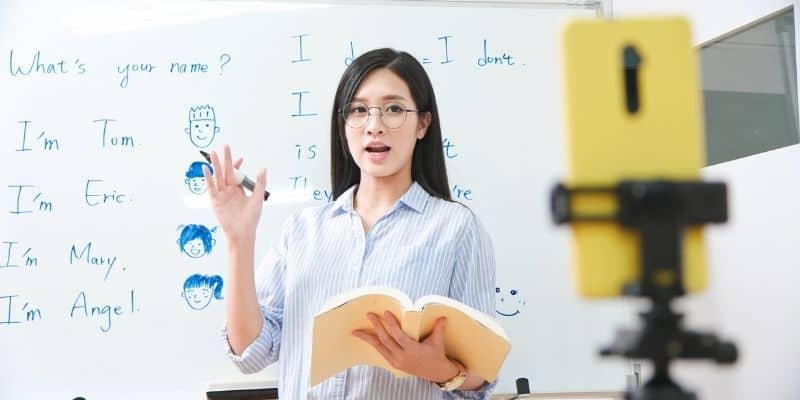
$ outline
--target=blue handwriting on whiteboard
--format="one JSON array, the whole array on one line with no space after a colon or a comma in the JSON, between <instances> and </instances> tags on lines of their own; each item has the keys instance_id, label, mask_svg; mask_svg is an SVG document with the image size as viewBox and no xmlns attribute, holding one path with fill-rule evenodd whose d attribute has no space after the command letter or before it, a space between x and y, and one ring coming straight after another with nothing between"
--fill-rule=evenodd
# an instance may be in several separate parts
<instances>
[{"instance_id":1,"label":"blue handwriting on whiteboard","mask_svg":"<svg viewBox=\"0 0 800 400\"><path fill-rule=\"evenodd\" d=\"M456 61L449 57L448 44L448 39L454 37L451 35L447 35L439 37L436 39L443 41L444 47L444 59L439 63L444 64L450 63L454 61Z\"/></svg>"},{"instance_id":2,"label":"blue handwriting on whiteboard","mask_svg":"<svg viewBox=\"0 0 800 400\"><path fill-rule=\"evenodd\" d=\"M349 41L349 44L350 54L344 58L344 65L349 66L355 58L353 41Z\"/></svg>"},{"instance_id":3,"label":"blue handwriting on whiteboard","mask_svg":"<svg viewBox=\"0 0 800 400\"><path fill-rule=\"evenodd\" d=\"M214 175L213 167L205 161L196 161L191 163L185 174L185 184L187 185L190 192L197 195L201 195L207 191L207 185L202 169L203 165L207 168L212 176Z\"/></svg>"},{"instance_id":4,"label":"blue handwriting on whiteboard","mask_svg":"<svg viewBox=\"0 0 800 400\"><path fill-rule=\"evenodd\" d=\"M185 130L192 144L199 148L206 148L212 143L216 135L220 131L220 127L218 126L214 108L209 105L200 105L195 107L190 107L189 114L189 125Z\"/></svg>"},{"instance_id":5,"label":"blue handwriting on whiteboard","mask_svg":"<svg viewBox=\"0 0 800 400\"><path fill-rule=\"evenodd\" d=\"M299 117L314 116L318 114L316 113L312 113L304 112L303 109L303 95L308 93L309 95L310 91L301 91L299 92L292 92L292 95L294 95L298 96L298 109L297 113L293 114L292 113L292 117Z\"/></svg>"},{"instance_id":6,"label":"blue handwriting on whiteboard","mask_svg":"<svg viewBox=\"0 0 800 400\"><path fill-rule=\"evenodd\" d=\"M317 154L317 145L311 145L305 146L298 144L295 145L297 152L297 159L300 160L301 158L311 160L316 158ZM305 152L305 157L302 156Z\"/></svg>"},{"instance_id":7,"label":"blue handwriting on whiteboard","mask_svg":"<svg viewBox=\"0 0 800 400\"><path fill-rule=\"evenodd\" d=\"M110 122L115 122L115 119L104 118L93 120L94 123L102 122L101 143L101 148L114 148L133 149L135 145L134 137L129 135L117 136L119 135L110 134L109 129Z\"/></svg>"},{"instance_id":8,"label":"blue handwriting on whiteboard","mask_svg":"<svg viewBox=\"0 0 800 400\"><path fill-rule=\"evenodd\" d=\"M221 293L223 285L223 279L218 275L213 275L209 276L200 274L195 274L188 277L184 282L182 295L191 309L198 310L204 309L210 304L212 297L219 300L223 299Z\"/></svg>"},{"instance_id":9,"label":"blue handwriting on whiteboard","mask_svg":"<svg viewBox=\"0 0 800 400\"><path fill-rule=\"evenodd\" d=\"M208 70L208 65L206 64L198 63L188 64L176 62L171 62L169 72L172 73L184 74L188 72L189 73L206 73Z\"/></svg>"},{"instance_id":10,"label":"blue handwriting on whiteboard","mask_svg":"<svg viewBox=\"0 0 800 400\"><path fill-rule=\"evenodd\" d=\"M135 307L135 295L134 290L131 290L129 308L128 304L122 305L113 305L107 304L99 306L89 306L86 294L83 290L78 294L72 306L69 314L70 318L74 318L77 314L79 317L82 313L84 318L95 317L102 319L100 326L101 332L105 333L110 332L112 325L112 317L123 315L126 311L132 314L139 310Z\"/></svg>"},{"instance_id":11,"label":"blue handwriting on whiteboard","mask_svg":"<svg viewBox=\"0 0 800 400\"><path fill-rule=\"evenodd\" d=\"M15 294L16 295L10 295L0 296L0 326L5 325L10 325L19 324L25 322L34 322L43 318L41 310L33 305L29 302L25 302L21 308L16 308L20 302L19 300L13 300L20 296ZM25 315L25 321L21 320L19 314L20 312Z\"/></svg>"},{"instance_id":12,"label":"blue handwriting on whiteboard","mask_svg":"<svg viewBox=\"0 0 800 400\"><path fill-rule=\"evenodd\" d=\"M485 67L491 65L501 65L514 66L516 62L513 56L509 53L503 53L497 56L489 54L487 41L485 38L483 41L483 55L477 59L477 64L482 67Z\"/></svg>"},{"instance_id":13,"label":"blue handwriting on whiteboard","mask_svg":"<svg viewBox=\"0 0 800 400\"><path fill-rule=\"evenodd\" d=\"M222 72L224 68L231 60L231 56L226 53L224 53L219 56L220 61L220 71L219 75L222 75Z\"/></svg>"},{"instance_id":14,"label":"blue handwriting on whiteboard","mask_svg":"<svg viewBox=\"0 0 800 400\"><path fill-rule=\"evenodd\" d=\"M461 199L470 201L473 200L472 195L472 190L458 185L457 184L452 186L452 193L455 200Z\"/></svg>"},{"instance_id":15,"label":"blue handwriting on whiteboard","mask_svg":"<svg viewBox=\"0 0 800 400\"><path fill-rule=\"evenodd\" d=\"M90 190L90 185L94 186L98 183L104 182L103 180L95 179L89 179L86 181L85 188L84 197L86 204L92 207L108 204L113 205L117 205L132 202L125 193L119 193L115 188L111 191L102 191L98 193Z\"/></svg>"},{"instance_id":16,"label":"blue handwriting on whiteboard","mask_svg":"<svg viewBox=\"0 0 800 400\"><path fill-rule=\"evenodd\" d=\"M0 271L4 268L25 267L37 267L39 264L39 259L31 253L32 248L28 247L21 255L17 255L18 252L14 252L14 247L20 243L13 241L5 241L1 243L7 246L6 256L4 262L0 264ZM16 259L21 258L21 264L17 264Z\"/></svg>"},{"instance_id":17,"label":"blue handwriting on whiteboard","mask_svg":"<svg viewBox=\"0 0 800 400\"><path fill-rule=\"evenodd\" d=\"M308 178L304 176L296 176L288 178L292 183L292 190L301 190L304 194L308 188ZM331 190L325 189L314 189L312 192L312 196L314 200L320 201L331 202L333 194Z\"/></svg>"},{"instance_id":18,"label":"blue handwriting on whiteboard","mask_svg":"<svg viewBox=\"0 0 800 400\"><path fill-rule=\"evenodd\" d=\"M14 56L14 50L11 49L9 59L9 70L12 77L23 76L27 76L32 74L51 75L66 75L72 73L79 75L83 75L86 71L86 65L76 58L72 64L62 59L55 62L42 62L42 58L41 51L37 50L27 68L19 64L15 63Z\"/></svg>"},{"instance_id":19,"label":"blue handwriting on whiteboard","mask_svg":"<svg viewBox=\"0 0 800 400\"><path fill-rule=\"evenodd\" d=\"M310 36L307 34L303 34L299 35L295 35L291 37L294 38L298 39L299 58L291 60L292 63L305 62L311 61L310 57L309 59L304 57L303 48L303 37Z\"/></svg>"},{"instance_id":20,"label":"blue handwriting on whiteboard","mask_svg":"<svg viewBox=\"0 0 800 400\"><path fill-rule=\"evenodd\" d=\"M71 265L78 261L83 260L87 265L96 267L105 268L104 281L107 281L109 274L117 262L118 256L105 256L107 257L93 255L92 250L92 243L90 240L81 250L79 254L76 247L77 246L73 244L70 251L69 262Z\"/></svg>"},{"instance_id":21,"label":"blue handwriting on whiteboard","mask_svg":"<svg viewBox=\"0 0 800 400\"><path fill-rule=\"evenodd\" d=\"M30 214L36 211L40 213L51 213L53 210L53 202L46 200L42 192L34 190L22 190L36 188L34 185L26 185L8 185L9 188L16 189L16 208L9 211L12 214L18 215L23 214ZM29 200L29 196L23 197L23 192L27 193L32 192L38 192ZM32 208L28 208L29 201L32 204Z\"/></svg>"},{"instance_id":22,"label":"blue handwriting on whiteboard","mask_svg":"<svg viewBox=\"0 0 800 400\"><path fill-rule=\"evenodd\" d=\"M217 226L211 229L199 224L190 224L188 225L182 225L178 228L181 232L178 241L180 251L192 258L199 258L211 252L216 241L211 235L217 231Z\"/></svg>"},{"instance_id":23,"label":"blue handwriting on whiteboard","mask_svg":"<svg viewBox=\"0 0 800 400\"><path fill-rule=\"evenodd\" d=\"M119 85L121 88L125 88L128 86L129 78L131 72L152 73L156 69L156 65L148 63L141 63L137 64L126 64L125 66L117 65L117 71L122 77Z\"/></svg>"},{"instance_id":24,"label":"blue handwriting on whiteboard","mask_svg":"<svg viewBox=\"0 0 800 400\"><path fill-rule=\"evenodd\" d=\"M60 150L58 139L51 136L46 136L46 131L42 130L36 137L41 145L41 149L47 151ZM16 151L30 151L34 149L28 146L28 128L32 121L27 120L17 122L23 125L22 138L22 142L20 148L16 149Z\"/></svg>"},{"instance_id":25,"label":"blue handwriting on whiteboard","mask_svg":"<svg viewBox=\"0 0 800 400\"><path fill-rule=\"evenodd\" d=\"M455 151L454 149L455 145L452 140L446 137L443 140L443 146L445 154L445 156L449 159L455 158L459 156L458 155Z\"/></svg>"}]
</instances>

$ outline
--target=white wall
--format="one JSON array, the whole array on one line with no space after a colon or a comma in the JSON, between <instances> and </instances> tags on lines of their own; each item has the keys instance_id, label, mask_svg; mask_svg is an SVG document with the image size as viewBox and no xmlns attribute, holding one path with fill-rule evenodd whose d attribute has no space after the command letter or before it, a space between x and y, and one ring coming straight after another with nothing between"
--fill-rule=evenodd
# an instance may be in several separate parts
<instances>
[{"instance_id":1,"label":"white wall","mask_svg":"<svg viewBox=\"0 0 800 400\"><path fill-rule=\"evenodd\" d=\"M730 221L727 225L707 229L707 240L710 256L709 289L701 295L693 296L680 304L687 314L687 323L691 328L709 329L726 339L733 339L740 348L740 360L734 367L718 368L709 363L679 363L676 373L679 382L698 393L701 399L800 399L800 382L795 375L800 369L800 355L796 342L800 335L800 295L796 285L800 280L800 263L797 256L797 243L800 238L800 188L800 144L790 147L708 167L703 175L710 179L723 179L729 183ZM614 17L625 17L668 13L686 15L692 23L695 43L700 44L795 3L791 0L630 0L613 0Z\"/></svg>"},{"instance_id":2,"label":"white wall","mask_svg":"<svg viewBox=\"0 0 800 400\"><path fill-rule=\"evenodd\" d=\"M793 4L793 0L728 0L724 1L714 0L612 0L613 9L615 17L620 17L670 13L675 14L682 14L688 16L693 26L695 43L703 43L729 31L734 30L754 20Z\"/></svg>"}]
</instances>

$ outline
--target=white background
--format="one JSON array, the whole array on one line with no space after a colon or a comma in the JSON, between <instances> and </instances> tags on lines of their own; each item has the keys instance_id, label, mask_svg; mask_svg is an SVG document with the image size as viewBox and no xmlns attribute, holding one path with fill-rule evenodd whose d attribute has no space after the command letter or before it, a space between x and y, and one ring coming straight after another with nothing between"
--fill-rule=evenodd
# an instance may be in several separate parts
<instances>
[{"instance_id":1,"label":"white background","mask_svg":"<svg viewBox=\"0 0 800 400\"><path fill-rule=\"evenodd\" d=\"M624 388L626 367L621 361L598 360L597 349L611 339L614 328L625 324L625 310L620 302L584 303L573 292L567 257L567 229L557 229L548 221L548 189L563 174L557 33L566 17L593 13L556 7L477 9L462 7L336 7L262 12L250 2L201 7L202 2L146 7L13 5L0 19L2 105L0 115L2 160L0 242L16 242L7 257L8 245L0 253L18 264L34 254L39 266L0 269L0 309L20 324L0 324L0 351L9 362L0 365L1 398L154 398L196 398L210 381L242 379L223 356L219 332L223 318L224 302L215 300L203 311L190 310L180 295L183 281L193 273L226 275L224 237L216 235L217 245L209 256L193 260L180 253L177 242L179 224L217 225L209 208L189 194L183 182L185 169L200 156L185 134L190 106L213 104L221 131L212 146L228 143L245 158L244 171L268 167L270 198L261 220L257 257L275 240L280 225L291 211L323 203L313 199L314 190L329 190L328 141L332 97L352 41L356 55L370 48L390 46L406 49L423 61L437 91L444 136L454 144L448 164L451 185L471 189L471 199L460 199L476 211L494 240L497 256L498 309L520 314L501 320L514 344L497 391L513 392L515 378L526 375L538 391L618 390ZM12 77L9 67L11 49L16 64L28 65L39 50L41 63L65 62L67 72ZM110 329L104 319L71 312L81 291L90 306L121 306L121 315L113 317ZM105 280L105 269L69 259L72 245L80 251L90 241L95 256L119 258ZM127 194L125 203L88 206L84 193L87 180L103 180L91 188ZM102 147L100 118L111 118L110 135L133 137L135 148ZM210 72L193 76L169 74L169 62L208 63ZM478 67L484 39L493 55L512 54L515 64ZM130 64L156 64L152 73L131 72L124 89L118 69ZM303 97L303 112L319 113L312 117L291 117L298 109L297 91L311 91ZM316 159L297 158L297 146L317 146ZM32 185L20 194L20 205L34 212L18 215L7 212L17 209L17 185ZM31 120L26 145L32 151L22 151L22 120ZM43 138L59 139L59 151L42 150ZM444 64L443 35L450 35L448 53L452 62ZM291 186L295 175L309 178L307 188ZM304 62L291 62L300 58L297 35L304 35ZM43 317L27 322L25 311L40 309ZM41 201L52 202L52 212L39 212ZM275 377L272 369L254 378L264 380ZM87 68L85 74L76 73L76 58ZM231 61L222 68L221 54L230 54Z\"/></svg>"}]
</instances>

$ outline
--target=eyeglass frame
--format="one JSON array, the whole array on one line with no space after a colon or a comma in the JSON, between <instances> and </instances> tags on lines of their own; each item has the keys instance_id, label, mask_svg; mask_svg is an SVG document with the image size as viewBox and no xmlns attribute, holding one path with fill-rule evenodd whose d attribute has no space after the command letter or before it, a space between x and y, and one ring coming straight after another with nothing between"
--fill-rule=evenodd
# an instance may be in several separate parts
<instances>
[{"instance_id":1,"label":"eyeglass frame","mask_svg":"<svg viewBox=\"0 0 800 400\"><path fill-rule=\"evenodd\" d=\"M403 125L409 112L413 112L418 113L423 112L427 112L426 110L414 109L407 109L403 104L392 102L387 102L379 106L374 106L370 107L365 104L364 105L367 109L367 117L362 125L355 127L347 124L347 119L345 113L345 106L353 104L364 104L358 102L350 102L339 108L338 114L340 114L345 125L351 128L356 129L362 128L367 125L370 119L373 115L370 110L376 108L379 110L380 114L381 123L390 129L396 129ZM397 127L389 127L383 119L384 114L383 107L390 104L402 107L405 113L403 121Z\"/></svg>"}]
</instances>

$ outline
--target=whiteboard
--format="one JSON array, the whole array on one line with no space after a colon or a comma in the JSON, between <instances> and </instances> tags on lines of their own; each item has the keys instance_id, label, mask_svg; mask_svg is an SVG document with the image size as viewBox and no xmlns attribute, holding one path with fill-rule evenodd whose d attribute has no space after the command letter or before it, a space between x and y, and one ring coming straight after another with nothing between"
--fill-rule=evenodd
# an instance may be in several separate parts
<instances>
[{"instance_id":1,"label":"whiteboard","mask_svg":"<svg viewBox=\"0 0 800 400\"><path fill-rule=\"evenodd\" d=\"M0 398L199 398L210 381L275 378L274 366L254 377L242 377L223 356L219 332L224 316L224 301L211 296L196 304L188 302L183 284L226 276L225 241L203 196L192 193L188 173L201 148L218 148L226 142L245 159L244 172L267 166L270 192L260 224L257 258L276 240L279 226L292 212L327 201L330 193L328 148L330 111L336 83L350 59L367 50L387 46L407 50L420 59L433 80L441 115L447 163L454 198L473 208L493 238L497 256L498 312L513 344L496 392L513 392L516 377L528 377L538 392L618 390L625 384L625 363L596 358L597 348L611 341L614 329L626 324L623 304L581 302L571 285L566 231L550 224L547 203L549 187L563 175L558 37L560 27L568 17L594 17L595 10L552 5L505 7L333 6L187 2L122 7L99 4L90 6L6 3L0 19L0 86L1 212L0 217L0 349L6 362L0 363ZM195 252L185 244L206 234L209 240ZM192 130L194 123L208 125L206 135Z\"/></svg>"}]
</instances>

